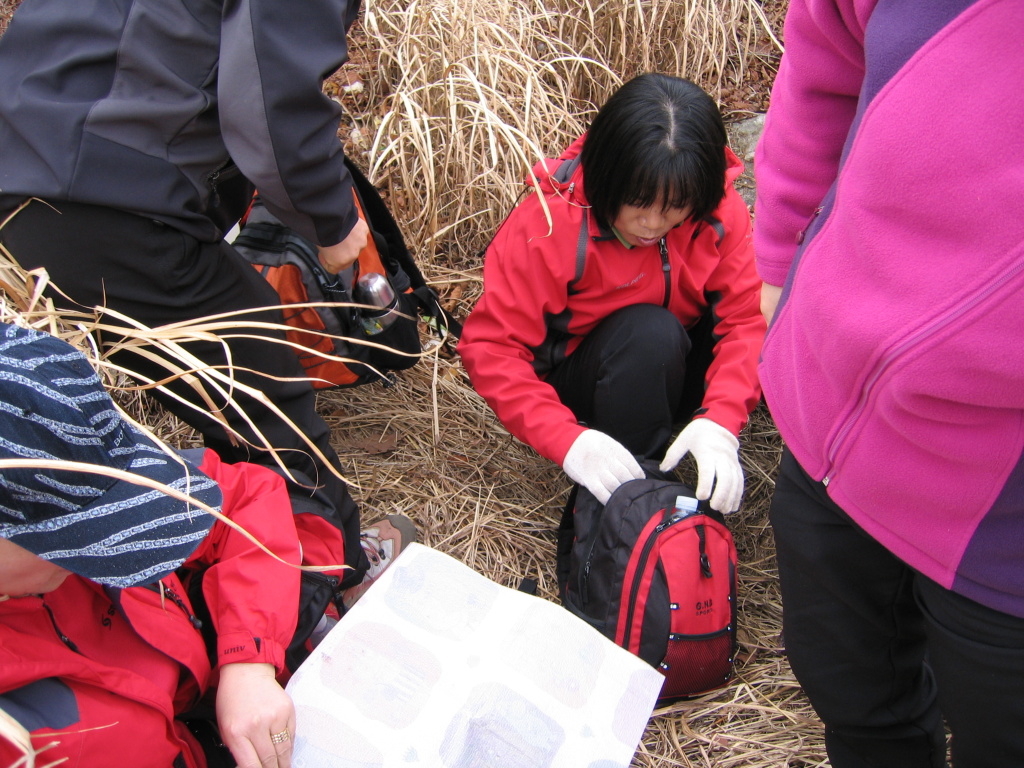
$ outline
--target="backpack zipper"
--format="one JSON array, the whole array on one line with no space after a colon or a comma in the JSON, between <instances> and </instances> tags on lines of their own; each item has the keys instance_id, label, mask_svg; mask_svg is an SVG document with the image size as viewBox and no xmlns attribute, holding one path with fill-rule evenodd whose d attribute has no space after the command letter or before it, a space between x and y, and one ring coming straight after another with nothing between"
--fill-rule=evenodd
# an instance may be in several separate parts
<instances>
[{"instance_id":1,"label":"backpack zipper","mask_svg":"<svg viewBox=\"0 0 1024 768\"><path fill-rule=\"evenodd\" d=\"M705 578L712 578L712 573L709 560L706 549L706 533L704 524L695 525L695 530L698 537L699 559L702 576Z\"/></svg>"},{"instance_id":2,"label":"backpack zipper","mask_svg":"<svg viewBox=\"0 0 1024 768\"><path fill-rule=\"evenodd\" d=\"M596 539L592 541L580 576L579 590L581 601L581 605L587 605L589 601L589 581L594 550L597 543ZM598 516L598 523L600 519Z\"/></svg>"},{"instance_id":3,"label":"backpack zipper","mask_svg":"<svg viewBox=\"0 0 1024 768\"><path fill-rule=\"evenodd\" d=\"M658 537L666 530L672 526L698 513L689 514L674 514L656 527L647 538L641 551L629 593L622 646L629 649L632 631L632 622L635 610L636 600L639 593L643 574L645 570L647 561ZM711 576L710 566L705 549L704 525L697 525L700 551L701 572L706 578Z\"/></svg>"},{"instance_id":4,"label":"backpack zipper","mask_svg":"<svg viewBox=\"0 0 1024 768\"><path fill-rule=\"evenodd\" d=\"M582 573L579 576L579 592L581 601L581 605L586 606L589 601L589 581L593 556L597 543L596 537L594 537L583 563ZM599 509L592 524L592 529L596 531L603 517L605 509L603 504Z\"/></svg>"}]
</instances>

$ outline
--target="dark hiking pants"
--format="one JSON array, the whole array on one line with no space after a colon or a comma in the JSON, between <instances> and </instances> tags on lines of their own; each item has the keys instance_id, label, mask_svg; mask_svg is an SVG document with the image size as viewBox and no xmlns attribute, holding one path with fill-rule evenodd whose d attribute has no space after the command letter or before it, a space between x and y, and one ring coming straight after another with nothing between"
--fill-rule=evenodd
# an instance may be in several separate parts
<instances>
[{"instance_id":1,"label":"dark hiking pants","mask_svg":"<svg viewBox=\"0 0 1024 768\"><path fill-rule=\"evenodd\" d=\"M795 674L825 725L826 744L832 768L939 768L947 764L943 717L952 734L952 757L955 768L1007 768L1024 765L1024 619L996 611L948 590L904 564L856 525L827 495L822 483L813 481L786 450L771 507L782 592L786 651Z\"/></svg>"},{"instance_id":2,"label":"dark hiking pants","mask_svg":"<svg viewBox=\"0 0 1024 768\"><path fill-rule=\"evenodd\" d=\"M602 320L567 359L551 371L546 381L554 387L561 401L572 410L579 421L616 439L637 456L660 459L666 449L676 421L691 417L700 406L704 395L704 380L712 355L711 319L709 314L689 331L668 310L656 305L643 304L624 307Z\"/></svg>"}]
</instances>

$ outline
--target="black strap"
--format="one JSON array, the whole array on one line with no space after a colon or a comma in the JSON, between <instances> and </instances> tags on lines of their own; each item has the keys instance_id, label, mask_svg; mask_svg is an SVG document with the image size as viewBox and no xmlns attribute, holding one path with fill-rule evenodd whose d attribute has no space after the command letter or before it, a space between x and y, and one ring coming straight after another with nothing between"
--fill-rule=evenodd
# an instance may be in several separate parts
<instances>
[{"instance_id":1,"label":"black strap","mask_svg":"<svg viewBox=\"0 0 1024 768\"><path fill-rule=\"evenodd\" d=\"M563 509L556 535L556 578L559 590L559 594L564 600L565 592L569 577L571 552L575 537L575 522L574 518L577 495L580 488L579 484L574 484L569 494Z\"/></svg>"},{"instance_id":2,"label":"black strap","mask_svg":"<svg viewBox=\"0 0 1024 768\"><path fill-rule=\"evenodd\" d=\"M518 591L535 596L537 593L538 583L536 579L524 577L519 584Z\"/></svg>"},{"instance_id":3,"label":"black strap","mask_svg":"<svg viewBox=\"0 0 1024 768\"><path fill-rule=\"evenodd\" d=\"M581 163L581 155L577 155L576 157L563 161L551 176L559 183L567 183Z\"/></svg>"},{"instance_id":4,"label":"black strap","mask_svg":"<svg viewBox=\"0 0 1024 768\"><path fill-rule=\"evenodd\" d=\"M377 189L348 157L344 161L353 181L353 185L368 222L372 222L373 228L385 241L387 254L396 260L408 276L414 289L425 286L426 282L418 265L413 258L403 238L401 230Z\"/></svg>"},{"instance_id":5,"label":"black strap","mask_svg":"<svg viewBox=\"0 0 1024 768\"><path fill-rule=\"evenodd\" d=\"M584 208L582 216L581 225L577 241L576 261L574 278L569 285L570 292L574 290L576 285L582 278L586 263L586 253L589 240L588 211Z\"/></svg>"}]
</instances>

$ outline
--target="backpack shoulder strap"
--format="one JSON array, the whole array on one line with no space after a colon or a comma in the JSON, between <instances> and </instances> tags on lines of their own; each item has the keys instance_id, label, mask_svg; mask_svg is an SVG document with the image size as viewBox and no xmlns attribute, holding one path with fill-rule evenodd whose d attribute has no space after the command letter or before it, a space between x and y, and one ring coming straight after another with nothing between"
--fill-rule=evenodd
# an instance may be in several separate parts
<instances>
[{"instance_id":1,"label":"backpack shoulder strap","mask_svg":"<svg viewBox=\"0 0 1024 768\"><path fill-rule=\"evenodd\" d=\"M582 217L579 234L577 240L576 261L574 277L568 285L568 291L572 294L576 293L576 286L582 277L586 263L586 255L589 238L589 213L585 208L582 213Z\"/></svg>"},{"instance_id":2,"label":"backpack shoulder strap","mask_svg":"<svg viewBox=\"0 0 1024 768\"><path fill-rule=\"evenodd\" d=\"M368 223L375 234L384 240L388 255L393 258L406 273L415 289L425 284L425 280L419 268L408 249L398 225L377 189L347 156L344 163L353 181L353 187Z\"/></svg>"},{"instance_id":3,"label":"backpack shoulder strap","mask_svg":"<svg viewBox=\"0 0 1024 768\"><path fill-rule=\"evenodd\" d=\"M558 166L552 176L558 183L565 183L569 181L581 162L581 156L577 155L576 157L565 160Z\"/></svg>"}]
</instances>

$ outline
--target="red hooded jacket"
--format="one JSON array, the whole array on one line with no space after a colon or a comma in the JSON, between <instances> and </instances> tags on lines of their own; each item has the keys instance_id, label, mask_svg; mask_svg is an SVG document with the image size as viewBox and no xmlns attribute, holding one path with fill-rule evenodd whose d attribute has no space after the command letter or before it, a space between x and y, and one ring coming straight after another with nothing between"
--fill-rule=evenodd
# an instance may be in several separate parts
<instances>
[{"instance_id":1,"label":"red hooded jacket","mask_svg":"<svg viewBox=\"0 0 1024 768\"><path fill-rule=\"evenodd\" d=\"M715 319L714 359L709 370L701 415L738 435L760 396L756 369L766 325L760 311L760 281L755 271L749 211L732 184L742 170L742 162L727 148L726 195L712 215L699 222L687 221L667 234L667 264L663 264L658 245L628 249L612 233L602 231L586 212L581 168L576 162L584 140L582 136L557 159L540 162L533 169L539 194L530 194L505 220L489 246L484 265L484 293L465 324L459 350L475 390L484 397L508 431L560 466L570 446L584 429L544 379L547 373L576 349L580 342L601 320L624 306L645 303L665 306L689 329L710 307Z\"/></svg>"},{"instance_id":2,"label":"red hooded jacket","mask_svg":"<svg viewBox=\"0 0 1024 768\"><path fill-rule=\"evenodd\" d=\"M213 670L182 580L198 568L208 568L201 585L217 634L217 664L265 661L284 671L284 652L294 633L297 617L300 571L272 558L241 534L219 521L181 569L154 586L115 590L72 574L52 593L0 601L0 706L29 730L42 765L67 757L67 768L109 768L115 764L137 768L202 768L207 764L198 746L178 716L190 710L215 683L217 670ZM222 511L287 563L298 563L300 550L288 496L281 478L266 468L250 464L223 464L214 452L206 450L200 469L219 483L223 496ZM21 755L0 738L0 766L9 766Z\"/></svg>"}]
</instances>

